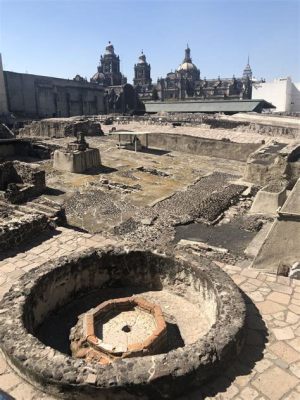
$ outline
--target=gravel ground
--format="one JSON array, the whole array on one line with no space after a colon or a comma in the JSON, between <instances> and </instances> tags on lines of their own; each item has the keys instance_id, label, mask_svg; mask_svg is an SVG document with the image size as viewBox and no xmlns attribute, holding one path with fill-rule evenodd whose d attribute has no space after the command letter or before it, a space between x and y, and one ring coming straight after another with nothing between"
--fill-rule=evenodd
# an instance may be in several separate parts
<instances>
[{"instance_id":1,"label":"gravel ground","mask_svg":"<svg viewBox=\"0 0 300 400\"><path fill-rule=\"evenodd\" d=\"M197 218L201 217L207 222L219 216L223 210L231 205L245 187L240 185L233 185L228 182L236 177L231 175L222 173L213 173L213 174L203 177L197 182L189 187L184 191L177 192L169 198L156 204L153 208L138 209L132 220L123 222L114 232L120 234L124 240L135 241L149 248L159 248L165 250L172 247L175 234L175 229L176 225L188 223L193 221ZM146 225L141 222L150 219L151 223Z\"/></svg>"},{"instance_id":2,"label":"gravel ground","mask_svg":"<svg viewBox=\"0 0 300 400\"><path fill-rule=\"evenodd\" d=\"M234 206L241 198L241 194L246 186L231 183L237 176L218 172L203 177L183 191L176 192L170 197L158 203L152 207L135 207L126 196L122 196L127 190L117 187L110 187L101 183L88 185L71 196L66 203L66 213L69 218L84 219L83 227L89 231L89 224L94 228L96 219L108 222L112 228L112 233L126 241L138 243L145 248L162 250L167 252L173 250L176 231L176 226L199 220L208 225L223 215L226 223L233 217L226 211L229 207L237 215L245 213L251 205L251 201L247 204L241 201L240 205ZM261 227L261 221L250 219L243 220L244 226L240 229L252 231L257 230ZM101 228L101 221L98 226ZM85 217L88 213L89 218Z\"/></svg>"}]
</instances>

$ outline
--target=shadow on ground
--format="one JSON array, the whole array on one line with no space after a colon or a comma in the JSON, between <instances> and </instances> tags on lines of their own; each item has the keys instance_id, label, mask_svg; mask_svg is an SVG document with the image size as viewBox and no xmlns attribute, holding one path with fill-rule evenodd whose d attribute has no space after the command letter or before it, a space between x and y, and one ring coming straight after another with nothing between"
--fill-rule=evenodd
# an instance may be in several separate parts
<instances>
[{"instance_id":1,"label":"shadow on ground","mask_svg":"<svg viewBox=\"0 0 300 400\"><path fill-rule=\"evenodd\" d=\"M242 294L246 304L246 320L245 343L241 352L232 363L231 367L222 369L222 373L209 381L200 388L196 389L177 398L177 400L204 400L219 395L218 399L223 397L222 396L235 380L237 377L250 375L257 362L264 358L264 350L268 341L268 331L266 326L259 311L253 302L243 291Z\"/></svg>"},{"instance_id":2,"label":"shadow on ground","mask_svg":"<svg viewBox=\"0 0 300 400\"><path fill-rule=\"evenodd\" d=\"M24 242L16 246L16 247L4 252L0 252L0 261L1 261L7 258L14 257L19 253L23 253L41 244L45 241L50 239L60 234L61 232L55 229L51 230L46 230L42 232L37 236L33 239L30 237ZM0 269L1 271L1 266ZM1 396L0 399L1 400Z\"/></svg>"},{"instance_id":3,"label":"shadow on ground","mask_svg":"<svg viewBox=\"0 0 300 400\"><path fill-rule=\"evenodd\" d=\"M157 149L151 148L143 148L140 152L144 153L149 154L160 156L165 155L170 153L172 151L164 150Z\"/></svg>"},{"instance_id":4,"label":"shadow on ground","mask_svg":"<svg viewBox=\"0 0 300 400\"><path fill-rule=\"evenodd\" d=\"M160 156L165 155L170 153L172 151L158 149L154 148L147 148L143 147L143 148L138 150L137 153L141 153L155 155ZM131 151L131 152L135 153L134 149L125 147L123 150Z\"/></svg>"},{"instance_id":5,"label":"shadow on ground","mask_svg":"<svg viewBox=\"0 0 300 400\"><path fill-rule=\"evenodd\" d=\"M59 196L65 194L65 191L63 191L59 189L50 187L46 187L46 189L43 194L45 195L54 196Z\"/></svg>"},{"instance_id":6,"label":"shadow on ground","mask_svg":"<svg viewBox=\"0 0 300 400\"><path fill-rule=\"evenodd\" d=\"M88 170L83 173L85 175L92 175L107 174L112 173L118 171L116 168L108 167L110 166L100 165L102 166L92 168Z\"/></svg>"}]
</instances>

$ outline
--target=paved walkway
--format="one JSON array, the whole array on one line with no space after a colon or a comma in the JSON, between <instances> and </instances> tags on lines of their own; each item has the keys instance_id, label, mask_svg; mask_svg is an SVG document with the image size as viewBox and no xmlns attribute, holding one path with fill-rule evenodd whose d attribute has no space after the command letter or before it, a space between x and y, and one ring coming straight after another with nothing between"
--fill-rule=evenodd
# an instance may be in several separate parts
<instances>
[{"instance_id":1,"label":"paved walkway","mask_svg":"<svg viewBox=\"0 0 300 400\"><path fill-rule=\"evenodd\" d=\"M292 280L288 278L271 276L257 271L218 263L233 279L245 294L245 299L247 303L247 338L245 348L237 361L219 378L215 380L199 391L183 396L180 400L202 400L206 399L225 400L231 399L238 400L295 400L300 398L300 281ZM0 299L9 288L14 280L31 269L51 259L90 247L99 246L110 242L99 235L92 235L63 228L59 228L54 236L43 237L20 252L3 255L0 262ZM36 400L45 399L54 400L54 398L37 390L17 376L8 366L0 354L0 388L17 400Z\"/></svg>"}]
</instances>

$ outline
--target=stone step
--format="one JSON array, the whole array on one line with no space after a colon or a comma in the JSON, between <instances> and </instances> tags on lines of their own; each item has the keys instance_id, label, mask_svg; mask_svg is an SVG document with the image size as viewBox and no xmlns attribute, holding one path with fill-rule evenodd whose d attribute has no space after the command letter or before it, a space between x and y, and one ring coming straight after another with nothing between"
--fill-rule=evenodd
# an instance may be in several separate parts
<instances>
[{"instance_id":1,"label":"stone step","mask_svg":"<svg viewBox=\"0 0 300 400\"><path fill-rule=\"evenodd\" d=\"M25 213L34 214L38 214L45 215L49 218L53 218L53 213L42 210L37 207L29 202L28 204L27 202L26 206L24 205L20 206L21 211L22 211Z\"/></svg>"},{"instance_id":2,"label":"stone step","mask_svg":"<svg viewBox=\"0 0 300 400\"><path fill-rule=\"evenodd\" d=\"M55 215L59 210L56 209L45 204L38 202L27 202L27 205L34 208L35 209L39 210L45 213L48 213L52 215Z\"/></svg>"},{"instance_id":3,"label":"stone step","mask_svg":"<svg viewBox=\"0 0 300 400\"><path fill-rule=\"evenodd\" d=\"M38 200L39 204L43 204L47 206L57 210L58 211L60 211L62 206L61 205L61 204L55 201L44 196L40 196Z\"/></svg>"}]
</instances>

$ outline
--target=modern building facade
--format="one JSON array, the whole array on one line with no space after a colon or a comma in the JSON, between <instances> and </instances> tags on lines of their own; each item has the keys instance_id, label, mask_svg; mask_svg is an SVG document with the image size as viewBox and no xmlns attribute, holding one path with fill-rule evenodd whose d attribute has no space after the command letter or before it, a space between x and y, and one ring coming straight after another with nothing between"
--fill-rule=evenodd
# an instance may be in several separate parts
<instances>
[{"instance_id":1,"label":"modern building facade","mask_svg":"<svg viewBox=\"0 0 300 400\"><path fill-rule=\"evenodd\" d=\"M300 83L294 83L290 77L280 78L276 79L271 82L254 82L252 90L252 99L260 99L262 98L271 103L276 107L276 112L289 113L300 113Z\"/></svg>"}]
</instances>

